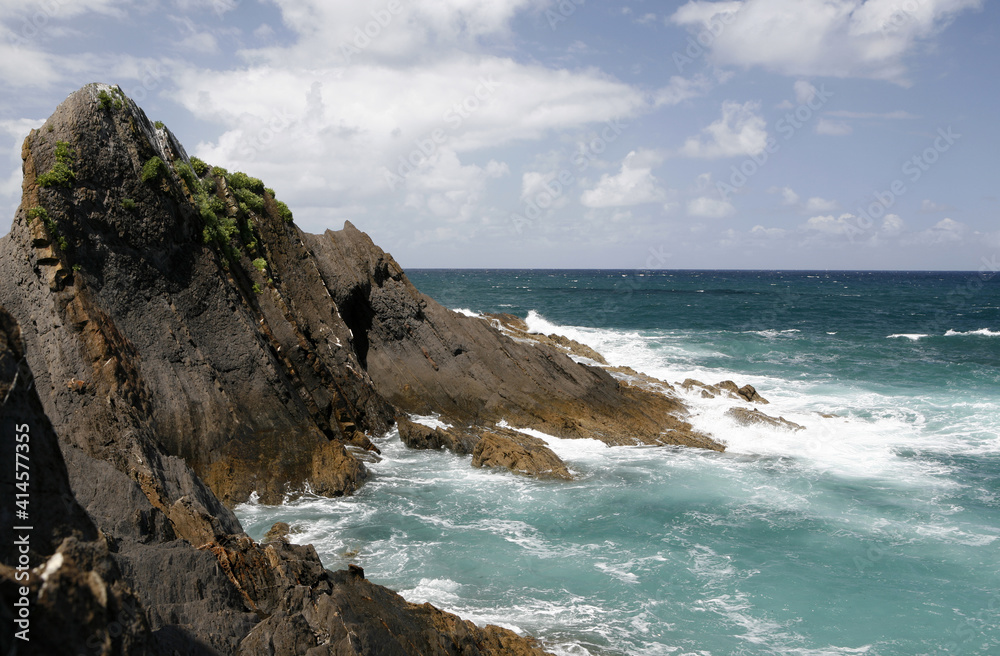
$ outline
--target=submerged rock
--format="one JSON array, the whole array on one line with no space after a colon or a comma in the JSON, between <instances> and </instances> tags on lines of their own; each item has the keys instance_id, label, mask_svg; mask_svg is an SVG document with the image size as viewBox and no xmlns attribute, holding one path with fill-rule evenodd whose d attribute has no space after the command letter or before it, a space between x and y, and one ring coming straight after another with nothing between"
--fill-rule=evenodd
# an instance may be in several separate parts
<instances>
[{"instance_id":1,"label":"submerged rock","mask_svg":"<svg viewBox=\"0 0 1000 656\"><path fill-rule=\"evenodd\" d=\"M515 473L546 479L572 480L572 476L560 458L540 439L512 431L490 432L485 433L474 449L472 463L473 467L488 468L497 467L507 469Z\"/></svg>"},{"instance_id":2,"label":"submerged rock","mask_svg":"<svg viewBox=\"0 0 1000 656\"><path fill-rule=\"evenodd\" d=\"M726 411L726 415L733 418L739 423L746 426L755 425L766 425L778 428L795 431L804 430L805 427L780 417L772 417L756 409L750 409L739 407L734 407Z\"/></svg>"}]
</instances>

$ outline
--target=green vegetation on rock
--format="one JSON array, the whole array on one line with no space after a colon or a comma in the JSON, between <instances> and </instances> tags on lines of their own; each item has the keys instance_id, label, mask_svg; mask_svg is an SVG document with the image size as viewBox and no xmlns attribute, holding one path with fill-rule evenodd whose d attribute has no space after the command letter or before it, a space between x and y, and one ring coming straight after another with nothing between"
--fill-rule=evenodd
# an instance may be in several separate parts
<instances>
[{"instance_id":1,"label":"green vegetation on rock","mask_svg":"<svg viewBox=\"0 0 1000 656\"><path fill-rule=\"evenodd\" d=\"M267 261L263 257L259 257L253 261L253 265L259 272L263 273L267 266Z\"/></svg>"},{"instance_id":2,"label":"green vegetation on rock","mask_svg":"<svg viewBox=\"0 0 1000 656\"><path fill-rule=\"evenodd\" d=\"M203 177L209 172L210 168L204 161L196 157L190 157L191 166L194 171L199 177Z\"/></svg>"},{"instance_id":3,"label":"green vegetation on rock","mask_svg":"<svg viewBox=\"0 0 1000 656\"><path fill-rule=\"evenodd\" d=\"M260 179L252 177L242 172L238 171L227 177L227 181L230 187L234 189L246 189L258 195L262 195L265 190L264 184Z\"/></svg>"},{"instance_id":4,"label":"green vegetation on rock","mask_svg":"<svg viewBox=\"0 0 1000 656\"><path fill-rule=\"evenodd\" d=\"M291 223L293 220L293 216L292 212L285 202L280 201L276 201L276 205L278 209L279 215L286 223Z\"/></svg>"},{"instance_id":5,"label":"green vegetation on rock","mask_svg":"<svg viewBox=\"0 0 1000 656\"><path fill-rule=\"evenodd\" d=\"M247 188L235 188L233 191L234 195L240 202L241 208L253 210L255 212L262 213L264 209L264 199Z\"/></svg>"},{"instance_id":6,"label":"green vegetation on rock","mask_svg":"<svg viewBox=\"0 0 1000 656\"><path fill-rule=\"evenodd\" d=\"M49 172L42 174L37 177L37 181L40 186L46 188L55 186L72 187L75 178L75 174L71 167L73 163L75 156L68 142L58 141L56 148L56 163Z\"/></svg>"},{"instance_id":7,"label":"green vegetation on rock","mask_svg":"<svg viewBox=\"0 0 1000 656\"><path fill-rule=\"evenodd\" d=\"M105 90L101 90L98 95L100 104L104 110L110 110L113 104L113 100L111 95L106 92Z\"/></svg>"},{"instance_id":8,"label":"green vegetation on rock","mask_svg":"<svg viewBox=\"0 0 1000 656\"><path fill-rule=\"evenodd\" d=\"M40 219L42 220L51 239L60 249L64 251L68 249L69 244L65 237L60 234L58 227L54 219L50 216L45 208L37 206L28 211L28 216L29 220Z\"/></svg>"},{"instance_id":9,"label":"green vegetation on rock","mask_svg":"<svg viewBox=\"0 0 1000 656\"><path fill-rule=\"evenodd\" d=\"M120 202L123 208L128 211L134 211L137 206L136 202L130 198L125 198Z\"/></svg>"},{"instance_id":10,"label":"green vegetation on rock","mask_svg":"<svg viewBox=\"0 0 1000 656\"><path fill-rule=\"evenodd\" d=\"M167 168L162 159L157 156L153 156L143 166L141 174L141 178L143 182L150 182L159 179L161 175L166 174Z\"/></svg>"},{"instance_id":11,"label":"green vegetation on rock","mask_svg":"<svg viewBox=\"0 0 1000 656\"><path fill-rule=\"evenodd\" d=\"M192 194L196 196L201 187L201 186L197 177L191 167L182 162L175 167L178 174L184 182Z\"/></svg>"}]
</instances>

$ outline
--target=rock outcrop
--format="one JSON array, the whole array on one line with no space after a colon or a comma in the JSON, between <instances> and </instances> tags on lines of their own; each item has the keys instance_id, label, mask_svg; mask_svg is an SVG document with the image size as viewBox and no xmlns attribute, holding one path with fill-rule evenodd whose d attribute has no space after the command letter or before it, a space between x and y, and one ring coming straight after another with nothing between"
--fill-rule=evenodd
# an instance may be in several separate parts
<instances>
[{"instance_id":1,"label":"rock outcrop","mask_svg":"<svg viewBox=\"0 0 1000 656\"><path fill-rule=\"evenodd\" d=\"M728 409L725 414L733 419L738 423L745 426L760 425L764 425L776 428L795 431L804 430L805 427L780 417L772 417L756 409L750 409L738 407Z\"/></svg>"},{"instance_id":2,"label":"rock outcrop","mask_svg":"<svg viewBox=\"0 0 1000 656\"><path fill-rule=\"evenodd\" d=\"M91 85L71 95L24 143L24 195L10 234L0 241L0 275L12 284L0 285L0 301L22 324L42 399L58 430L88 454L126 471L134 466L124 456L135 451L135 435L182 459L228 505L244 500L255 490L267 502L280 502L285 494L317 482L331 494L348 494L365 480L365 468L342 449L356 430L384 433L392 422L392 410L375 389L351 348L349 332L331 301L299 231L282 217L273 195L252 179L204 171L196 175L184 150L168 130L151 124L140 109L113 88ZM144 475L167 507L180 498L150 471ZM44 178L61 165L71 167L72 181L65 187ZM106 444L77 437L92 434L111 436ZM337 471L316 482L315 471ZM102 92L113 101L102 104Z\"/></svg>"},{"instance_id":3,"label":"rock outcrop","mask_svg":"<svg viewBox=\"0 0 1000 656\"><path fill-rule=\"evenodd\" d=\"M0 442L5 453L16 453L16 444L28 444L26 521L14 521L9 503L3 506L4 550L0 573L0 617L9 629L0 634L0 652L28 655L79 654L154 656L228 654L281 656L351 654L363 655L546 654L537 642L496 626L480 627L428 605L410 604L390 590L366 581L358 568L342 572L325 571L313 547L287 544L287 525L274 531L270 542L261 546L240 532L215 536L199 548L176 535L185 533L190 516L181 512L167 515L151 505L139 483L59 439L41 404L15 321L0 306ZM0 485L9 499L17 488L14 466L0 470ZM30 609L18 631L11 631L21 607ZM8 535L11 526L32 524L18 535ZM70 471L94 476L90 486ZM23 557L17 542L29 544Z\"/></svg>"},{"instance_id":4,"label":"rock outcrop","mask_svg":"<svg viewBox=\"0 0 1000 656\"><path fill-rule=\"evenodd\" d=\"M701 389L701 395L705 398L714 398L718 396L728 397L732 399L745 401L750 403L769 404L768 400L761 396L753 386L748 384L740 387L732 381L725 380L713 385L708 385L697 380L688 378L679 384L682 388L689 391L695 388Z\"/></svg>"},{"instance_id":5,"label":"rock outcrop","mask_svg":"<svg viewBox=\"0 0 1000 656\"><path fill-rule=\"evenodd\" d=\"M415 415L435 415L461 432L476 434L478 428L488 428L504 421L515 428L530 428L563 438L595 438L611 445L681 445L723 450L722 445L694 430L686 420L687 410L677 398L619 381L603 369L578 363L568 356L576 347L559 345L553 340L515 339L490 324L490 318L470 317L447 310L415 288L392 257L376 246L367 235L347 223L342 231L302 236L315 255L318 270L352 333L357 356L379 392L398 410Z\"/></svg>"},{"instance_id":6,"label":"rock outcrop","mask_svg":"<svg viewBox=\"0 0 1000 656\"><path fill-rule=\"evenodd\" d=\"M482 439L477 443L473 452L472 466L483 468L501 468L520 474L545 479L554 479L571 480L572 476L563 461L547 446L543 440L514 431L494 428L484 432Z\"/></svg>"},{"instance_id":7,"label":"rock outcrop","mask_svg":"<svg viewBox=\"0 0 1000 656\"><path fill-rule=\"evenodd\" d=\"M231 509L255 492L263 503L277 503L306 489L329 496L351 494L370 476L364 461L378 457L369 436L385 434L398 416L401 439L415 448L445 448L472 456L473 463L538 476L569 479L570 473L544 442L503 427L532 428L557 436L596 438L608 444L688 445L720 450L723 446L690 427L684 405L666 386L578 362L602 363L599 355L558 337L525 339L511 318L502 326L450 312L417 291L394 260L348 222L342 231L308 236L293 224L290 211L259 179L210 167L188 155L167 128L153 122L115 86L90 85L74 93L23 143L23 196L9 235L0 240L0 338L0 387L4 452L14 454L21 425L30 426L32 535L28 554L5 553L0 578L6 623L21 596L31 602L32 643L18 644L18 653L169 654L542 654L539 644L496 626L479 627L428 605L415 605L364 579L362 570L326 571L312 547L290 544L280 529L261 545L246 536ZM404 417L435 414L449 428L429 429ZM5 494L17 484L9 467L0 476ZM15 525L9 505L0 512L4 530ZM0 653L10 652L10 633L2 633Z\"/></svg>"},{"instance_id":8,"label":"rock outcrop","mask_svg":"<svg viewBox=\"0 0 1000 656\"><path fill-rule=\"evenodd\" d=\"M364 433L385 433L396 412L376 390L355 353L354 343L299 233L269 192L244 176L195 169L171 133L153 124L115 87L92 85L73 94L24 144L24 196L10 233L0 241L0 315L0 392L3 451L13 459L20 434L30 436L29 545L20 553L9 503L0 510L4 533L0 585L3 621L12 628L22 599L31 607L25 641L6 630L0 634L0 652L32 654L257 654L252 634L263 621L277 639L267 654L326 653L543 654L535 642L498 627L480 628L431 607L408 604L388 589L324 569L314 550L278 540L262 546L249 539L227 505L246 499L252 490L272 502L307 485L329 495L350 493L366 476L365 466L345 448L372 448ZM0 474L5 499L13 499L19 483L11 466Z\"/></svg>"}]
</instances>

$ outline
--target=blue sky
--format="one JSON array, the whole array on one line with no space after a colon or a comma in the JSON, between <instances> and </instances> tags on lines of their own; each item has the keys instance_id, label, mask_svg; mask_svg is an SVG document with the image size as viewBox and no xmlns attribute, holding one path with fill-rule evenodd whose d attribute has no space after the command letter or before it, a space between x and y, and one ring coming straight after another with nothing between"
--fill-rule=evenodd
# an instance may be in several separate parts
<instances>
[{"instance_id":1,"label":"blue sky","mask_svg":"<svg viewBox=\"0 0 1000 656\"><path fill-rule=\"evenodd\" d=\"M1000 196L995 177L1000 140L997 124L1000 9L982 0L747 0L679 2L599 2L595 0L0 0L0 230L6 231L20 197L20 143L67 94L91 81L114 83L175 132L189 151L208 162L261 177L293 208L298 225L314 233L352 221L407 267L943 269L968 270L1000 266Z\"/></svg>"}]
</instances>

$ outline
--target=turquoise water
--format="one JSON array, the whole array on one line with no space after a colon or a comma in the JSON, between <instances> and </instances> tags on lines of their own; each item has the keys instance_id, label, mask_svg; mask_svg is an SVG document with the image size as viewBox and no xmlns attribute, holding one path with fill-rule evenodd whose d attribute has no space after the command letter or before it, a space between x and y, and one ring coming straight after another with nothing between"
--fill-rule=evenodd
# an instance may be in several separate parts
<instances>
[{"instance_id":1,"label":"turquoise water","mask_svg":"<svg viewBox=\"0 0 1000 656\"><path fill-rule=\"evenodd\" d=\"M478 622L496 623L536 635L556 654L756 654L833 655L1000 654L1000 276L988 280L971 273L588 272L584 271L415 271L408 275L419 288L449 307L470 312L512 312L540 331L561 333L597 348L614 364L626 364L666 380L751 382L772 404L763 409L808 427L801 433L735 426L724 414L730 403L691 395L694 424L728 443L726 454L671 448L608 448L594 441L547 439L578 477L571 483L542 482L469 467L469 457L406 450L393 432L378 439L384 460L371 466L375 479L349 500L305 498L278 508L247 504L237 510L249 534L259 538L274 521L288 521L300 531L295 540L314 543L329 568L360 563L370 579Z\"/></svg>"}]
</instances>

